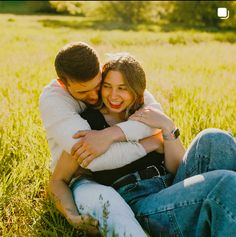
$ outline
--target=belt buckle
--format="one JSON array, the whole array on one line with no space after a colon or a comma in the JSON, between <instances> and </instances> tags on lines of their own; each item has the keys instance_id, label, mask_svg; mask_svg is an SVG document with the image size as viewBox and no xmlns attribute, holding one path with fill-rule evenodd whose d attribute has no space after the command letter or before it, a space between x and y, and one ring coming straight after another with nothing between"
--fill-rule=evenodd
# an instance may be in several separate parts
<instances>
[{"instance_id":1,"label":"belt buckle","mask_svg":"<svg viewBox=\"0 0 236 237\"><path fill-rule=\"evenodd\" d=\"M149 166L146 168L148 173L150 169L151 171L152 169L152 175L151 173L150 178L155 177L160 177L161 175L159 169L154 165L150 165L152 166ZM154 174L155 173L157 174Z\"/></svg>"}]
</instances>

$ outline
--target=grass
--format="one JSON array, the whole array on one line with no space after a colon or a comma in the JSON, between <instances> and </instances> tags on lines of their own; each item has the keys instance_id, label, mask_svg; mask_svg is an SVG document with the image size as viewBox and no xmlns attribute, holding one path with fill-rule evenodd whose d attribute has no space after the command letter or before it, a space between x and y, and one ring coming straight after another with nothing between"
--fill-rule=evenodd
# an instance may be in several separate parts
<instances>
[{"instance_id":1,"label":"grass","mask_svg":"<svg viewBox=\"0 0 236 237\"><path fill-rule=\"evenodd\" d=\"M158 27L148 30L144 27L131 30L121 28L111 24L103 28L101 23L76 17L60 16L31 16L3 14L0 17L0 40L1 44L0 65L1 69L0 90L0 141L1 145L0 154L0 236L83 236L83 233L76 231L68 225L64 218L60 216L48 199L46 189L49 177L49 169L50 156L38 109L38 98L43 88L55 75L53 64L56 53L65 44L72 41L84 41L94 46L100 55L102 62L106 62L106 52L128 51L141 61L147 74L148 82L148 88L162 105L165 111L175 122L182 132L181 136L186 148L197 133L205 128L216 127L231 131L236 137L236 49L235 45L236 34L232 32L203 32L191 30L187 31L163 32Z\"/></svg>"}]
</instances>

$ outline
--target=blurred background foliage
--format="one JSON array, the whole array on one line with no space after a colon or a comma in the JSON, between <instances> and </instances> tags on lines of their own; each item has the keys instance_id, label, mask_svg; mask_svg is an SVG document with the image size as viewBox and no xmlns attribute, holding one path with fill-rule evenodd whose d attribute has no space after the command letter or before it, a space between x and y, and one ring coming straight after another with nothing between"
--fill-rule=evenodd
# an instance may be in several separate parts
<instances>
[{"instance_id":1,"label":"blurred background foliage","mask_svg":"<svg viewBox=\"0 0 236 237\"><path fill-rule=\"evenodd\" d=\"M32 14L48 13L51 14L64 14L75 15L92 18L100 21L113 22L130 25L135 24L141 24L145 23L162 25L164 29L168 29L165 27L171 26L172 31L174 27L189 28L201 28L213 30L227 29L227 30L236 28L236 17L235 13L236 9L236 1L0 1L0 13ZM225 21L218 18L217 13L217 7L225 7L229 9L230 13L230 20Z\"/></svg>"}]
</instances>

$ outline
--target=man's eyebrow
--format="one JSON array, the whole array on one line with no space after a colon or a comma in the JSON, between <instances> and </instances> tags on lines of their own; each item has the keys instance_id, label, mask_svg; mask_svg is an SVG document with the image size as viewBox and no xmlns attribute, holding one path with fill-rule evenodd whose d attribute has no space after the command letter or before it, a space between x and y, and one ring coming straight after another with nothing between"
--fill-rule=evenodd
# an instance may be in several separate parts
<instances>
[{"instance_id":1,"label":"man's eyebrow","mask_svg":"<svg viewBox=\"0 0 236 237\"><path fill-rule=\"evenodd\" d=\"M83 91L75 91L78 93L85 93L91 90L85 90ZM100 83L95 87L94 88L94 89L98 87L100 87Z\"/></svg>"}]
</instances>

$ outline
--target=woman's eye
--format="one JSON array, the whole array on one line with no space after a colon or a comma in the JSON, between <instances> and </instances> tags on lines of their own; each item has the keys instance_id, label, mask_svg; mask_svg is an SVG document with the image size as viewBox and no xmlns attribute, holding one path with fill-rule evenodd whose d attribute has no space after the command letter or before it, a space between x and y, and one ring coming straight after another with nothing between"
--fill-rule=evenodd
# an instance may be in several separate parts
<instances>
[{"instance_id":1,"label":"woman's eye","mask_svg":"<svg viewBox=\"0 0 236 237\"><path fill-rule=\"evenodd\" d=\"M121 87L118 89L123 90L128 90L124 87Z\"/></svg>"},{"instance_id":2,"label":"woman's eye","mask_svg":"<svg viewBox=\"0 0 236 237\"><path fill-rule=\"evenodd\" d=\"M109 86L107 85L103 85L103 88L109 88Z\"/></svg>"}]
</instances>

